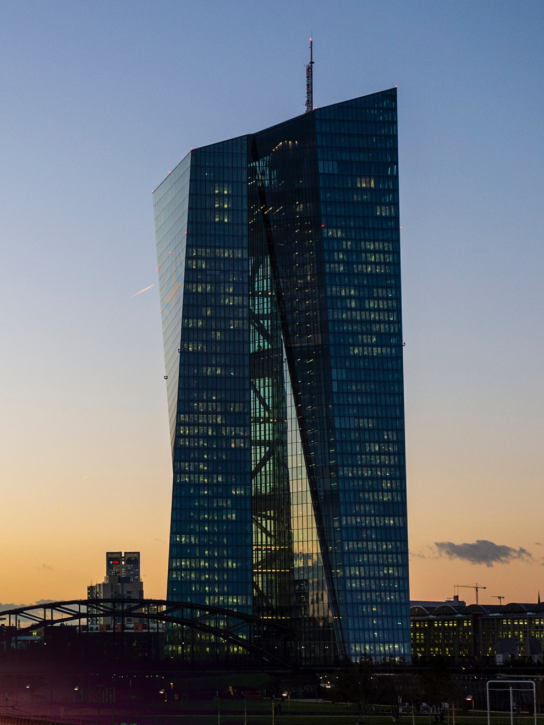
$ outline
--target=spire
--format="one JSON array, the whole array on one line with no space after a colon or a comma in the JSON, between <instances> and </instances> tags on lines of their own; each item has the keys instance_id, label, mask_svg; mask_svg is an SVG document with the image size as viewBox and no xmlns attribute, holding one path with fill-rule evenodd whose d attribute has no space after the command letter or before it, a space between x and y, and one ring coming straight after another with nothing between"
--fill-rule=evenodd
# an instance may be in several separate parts
<instances>
[{"instance_id":1,"label":"spire","mask_svg":"<svg viewBox=\"0 0 544 725\"><path fill-rule=\"evenodd\" d=\"M540 604L541 603L540 592L539 590L538 592L538 604Z\"/></svg>"},{"instance_id":2,"label":"spire","mask_svg":"<svg viewBox=\"0 0 544 725\"><path fill-rule=\"evenodd\" d=\"M313 111L313 46L313 41L310 37L310 63L306 65L306 103L305 105L306 109L306 113Z\"/></svg>"}]
</instances>

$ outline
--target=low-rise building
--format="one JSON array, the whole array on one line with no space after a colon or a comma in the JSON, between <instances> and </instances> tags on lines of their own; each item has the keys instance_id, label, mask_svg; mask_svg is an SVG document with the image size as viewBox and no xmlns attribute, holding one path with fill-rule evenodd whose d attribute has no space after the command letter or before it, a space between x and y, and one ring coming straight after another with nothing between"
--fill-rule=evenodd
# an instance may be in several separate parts
<instances>
[{"instance_id":1,"label":"low-rise building","mask_svg":"<svg viewBox=\"0 0 544 725\"><path fill-rule=\"evenodd\" d=\"M542 652L544 639L544 604L528 604L512 603L500 606L486 605L466 605L458 600L442 602L413 602L410 610L412 657L414 661L424 662L436 656L444 657L456 663L471 662L484 662L490 664L501 664L521 658L537 663L543 660Z\"/></svg>"}]
</instances>

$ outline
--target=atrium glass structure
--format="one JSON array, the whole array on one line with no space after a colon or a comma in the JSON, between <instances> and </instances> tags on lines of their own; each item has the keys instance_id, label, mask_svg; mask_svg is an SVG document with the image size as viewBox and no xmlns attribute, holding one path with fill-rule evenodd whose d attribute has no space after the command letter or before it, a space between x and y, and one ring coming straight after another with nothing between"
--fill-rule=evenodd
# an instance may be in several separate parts
<instances>
[{"instance_id":1,"label":"atrium glass structure","mask_svg":"<svg viewBox=\"0 0 544 725\"><path fill-rule=\"evenodd\" d=\"M328 665L345 657L410 658L409 602L403 383L396 88L313 111L261 132L193 150L154 192L154 203L174 475L167 599L219 606L290 624L297 633L298 662L310 665Z\"/></svg>"}]
</instances>

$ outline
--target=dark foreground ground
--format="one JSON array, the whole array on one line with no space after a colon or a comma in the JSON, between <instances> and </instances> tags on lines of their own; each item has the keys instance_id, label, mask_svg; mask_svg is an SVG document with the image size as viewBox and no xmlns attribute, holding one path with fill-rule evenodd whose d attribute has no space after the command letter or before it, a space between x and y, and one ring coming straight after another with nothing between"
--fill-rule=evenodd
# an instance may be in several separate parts
<instances>
[{"instance_id":1,"label":"dark foreground ground","mask_svg":"<svg viewBox=\"0 0 544 725\"><path fill-rule=\"evenodd\" d=\"M65 702L53 704L47 714L43 703L22 702L1 709L0 722L4 725L50 725L54 723L69 725L190 725L310 725L316 723L327 725L356 725L360 721L356 706L323 702L283 702L278 713L278 701L262 700L254 701L226 700L204 701L190 700L178 701L151 704L125 703L113 705ZM487 714L477 710L475 714L455 713L455 725L488 725ZM400 725L434 725L434 716L407 713L400 716ZM392 721L391 715L370 713L366 716L365 725L389 725ZM509 713L492 713L490 725L510 725ZM525 714L514 716L514 725L534 725L534 717ZM453 713L444 714L444 722L453 725ZM538 725L544 725L544 716L539 716ZM272 712L274 705L277 711Z\"/></svg>"}]
</instances>

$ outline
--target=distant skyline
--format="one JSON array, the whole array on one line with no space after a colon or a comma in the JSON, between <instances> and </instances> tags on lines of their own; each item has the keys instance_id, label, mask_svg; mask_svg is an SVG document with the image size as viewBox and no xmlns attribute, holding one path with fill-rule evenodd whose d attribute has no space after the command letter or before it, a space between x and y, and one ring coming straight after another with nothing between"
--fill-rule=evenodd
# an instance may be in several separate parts
<instances>
[{"instance_id":1,"label":"distant skyline","mask_svg":"<svg viewBox=\"0 0 544 725\"><path fill-rule=\"evenodd\" d=\"M542 199L544 195L542 2L459 2L351 0L258 4L243 0L232 6L214 0L79 4L25 0L0 6L2 205L0 216L2 247L0 394L0 603L84 597L90 580L101 580L106 550L141 550L146 596L165 597L171 489L171 470L151 192L190 149L263 128L303 113L309 34L314 38L314 104L320 107L398 85L409 526L412 599L442 599L453 595L454 584L483 584L479 602L534 601L544 588L544 536L541 532L544 386ZM472 590L462 589L462 598L474 602Z\"/></svg>"}]
</instances>

